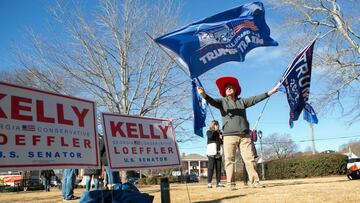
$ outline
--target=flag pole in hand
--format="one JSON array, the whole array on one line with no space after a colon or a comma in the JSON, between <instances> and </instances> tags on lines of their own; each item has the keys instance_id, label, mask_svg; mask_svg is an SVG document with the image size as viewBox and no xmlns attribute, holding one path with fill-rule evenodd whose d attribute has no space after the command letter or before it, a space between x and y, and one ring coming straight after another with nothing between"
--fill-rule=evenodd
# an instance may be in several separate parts
<instances>
[{"instance_id":1,"label":"flag pole in hand","mask_svg":"<svg viewBox=\"0 0 360 203\"><path fill-rule=\"evenodd\" d=\"M184 66L180 64L177 60L173 58L173 56L166 51L166 49L156 42L154 38L147 32L144 33L160 48L172 61L173 61L177 64L180 69L184 72L187 77L188 78L192 81L194 80L191 78L189 74L186 70Z\"/></svg>"}]
</instances>

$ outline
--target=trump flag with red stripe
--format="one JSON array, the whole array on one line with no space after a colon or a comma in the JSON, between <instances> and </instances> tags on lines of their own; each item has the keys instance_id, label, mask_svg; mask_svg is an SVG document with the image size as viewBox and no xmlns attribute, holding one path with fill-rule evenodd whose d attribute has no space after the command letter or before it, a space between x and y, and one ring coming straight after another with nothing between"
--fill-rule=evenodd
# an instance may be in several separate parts
<instances>
[{"instance_id":1,"label":"trump flag with red stripe","mask_svg":"<svg viewBox=\"0 0 360 203\"><path fill-rule=\"evenodd\" d=\"M231 61L239 61L241 62L245 60L245 55L254 48L264 46L276 46L279 44L270 37L270 29L265 21L265 8L261 2L255 2L253 3L245 4L235 8L225 11L209 17L157 38L155 42L167 48L177 55L183 65L188 67L192 79L198 77L202 74L220 64Z\"/></svg>"}]
</instances>

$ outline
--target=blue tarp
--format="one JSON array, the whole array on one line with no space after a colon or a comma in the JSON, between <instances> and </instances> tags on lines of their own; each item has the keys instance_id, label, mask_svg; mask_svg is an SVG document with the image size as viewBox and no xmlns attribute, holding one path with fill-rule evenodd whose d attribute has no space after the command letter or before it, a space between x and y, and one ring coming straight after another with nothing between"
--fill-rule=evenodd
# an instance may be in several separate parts
<instances>
[{"instance_id":1,"label":"blue tarp","mask_svg":"<svg viewBox=\"0 0 360 203\"><path fill-rule=\"evenodd\" d=\"M152 203L154 198L154 196L152 196L146 193L141 193L134 191L135 192L131 192L116 190L93 190L95 191L84 192L81 197L79 203Z\"/></svg>"}]
</instances>

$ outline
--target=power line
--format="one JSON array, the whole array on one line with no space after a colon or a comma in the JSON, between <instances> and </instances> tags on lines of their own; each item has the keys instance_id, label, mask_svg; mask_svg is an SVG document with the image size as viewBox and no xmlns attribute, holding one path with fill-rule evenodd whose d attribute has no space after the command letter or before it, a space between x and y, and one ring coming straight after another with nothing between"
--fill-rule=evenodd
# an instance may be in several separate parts
<instances>
[{"instance_id":1,"label":"power line","mask_svg":"<svg viewBox=\"0 0 360 203\"><path fill-rule=\"evenodd\" d=\"M323 141L332 140L348 138L360 138L360 135L356 135L354 136L345 136L329 138L324 138L314 139L314 141ZM199 147L178 147L181 149L199 149ZM288 143L286 142L263 142L263 144L267 144L282 143ZM308 139L307 140L303 140L293 141L294 142L309 142L313 140ZM206 146L207 145L204 145L204 149Z\"/></svg>"},{"instance_id":2,"label":"power line","mask_svg":"<svg viewBox=\"0 0 360 203\"><path fill-rule=\"evenodd\" d=\"M314 139L314 141L321 141L332 140L339 139L350 138L359 137L360 139L360 135L357 135L353 136L344 136L340 137L328 138L324 138ZM304 142L313 141L309 139L308 140L304 140L292 141L295 142ZM286 142L272 142L266 143L266 142L264 143L263 141L263 144L267 144L280 143L288 143Z\"/></svg>"}]
</instances>

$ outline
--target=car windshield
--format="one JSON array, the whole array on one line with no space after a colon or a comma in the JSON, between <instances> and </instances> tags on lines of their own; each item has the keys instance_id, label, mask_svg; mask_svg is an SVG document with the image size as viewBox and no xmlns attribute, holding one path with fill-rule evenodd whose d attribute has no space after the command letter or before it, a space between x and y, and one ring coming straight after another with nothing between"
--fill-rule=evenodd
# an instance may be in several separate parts
<instances>
[{"instance_id":1,"label":"car windshield","mask_svg":"<svg viewBox=\"0 0 360 203\"><path fill-rule=\"evenodd\" d=\"M349 158L348 163L351 163L360 162L360 158L352 158L354 159L350 159Z\"/></svg>"}]
</instances>

